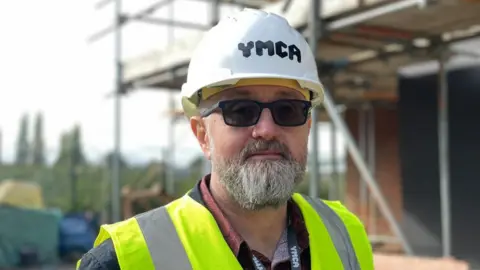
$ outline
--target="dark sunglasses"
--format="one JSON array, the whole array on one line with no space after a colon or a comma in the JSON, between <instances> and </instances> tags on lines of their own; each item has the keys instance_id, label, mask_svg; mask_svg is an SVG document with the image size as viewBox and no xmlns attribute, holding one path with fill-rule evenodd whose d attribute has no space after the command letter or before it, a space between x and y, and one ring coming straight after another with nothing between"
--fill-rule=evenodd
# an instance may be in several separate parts
<instances>
[{"instance_id":1,"label":"dark sunglasses","mask_svg":"<svg viewBox=\"0 0 480 270\"><path fill-rule=\"evenodd\" d=\"M252 126L258 123L263 109L268 108L275 123L280 126L289 127L299 126L306 123L312 105L310 101L291 99L283 99L265 103L257 101L245 99L239 100L230 100L220 101L209 109L201 113L202 118L208 116L218 109L221 109L225 124L236 127L245 127Z\"/></svg>"}]
</instances>

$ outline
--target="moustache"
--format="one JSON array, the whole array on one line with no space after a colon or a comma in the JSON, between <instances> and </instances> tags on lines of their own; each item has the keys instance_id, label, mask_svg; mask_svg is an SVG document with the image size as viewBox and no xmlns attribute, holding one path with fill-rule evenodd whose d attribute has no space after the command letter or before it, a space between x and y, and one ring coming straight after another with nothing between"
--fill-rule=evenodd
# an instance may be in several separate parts
<instances>
[{"instance_id":1,"label":"moustache","mask_svg":"<svg viewBox=\"0 0 480 270\"><path fill-rule=\"evenodd\" d=\"M240 154L241 161L245 161L250 156L255 154L259 152L270 151L278 152L283 158L287 160L291 160L291 154L287 146L275 140L256 140L248 143L245 147Z\"/></svg>"}]
</instances>

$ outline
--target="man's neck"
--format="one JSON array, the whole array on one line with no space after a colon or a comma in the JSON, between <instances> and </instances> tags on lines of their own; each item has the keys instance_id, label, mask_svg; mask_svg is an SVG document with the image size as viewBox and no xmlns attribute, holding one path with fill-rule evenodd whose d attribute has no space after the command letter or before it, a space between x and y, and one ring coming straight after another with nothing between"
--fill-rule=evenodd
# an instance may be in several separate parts
<instances>
[{"instance_id":1,"label":"man's neck","mask_svg":"<svg viewBox=\"0 0 480 270\"><path fill-rule=\"evenodd\" d=\"M285 205L278 208L269 208L256 211L251 211L241 208L237 203L233 201L224 188L217 179L211 179L210 184L210 190L219 207L222 211L233 227L242 237L248 244L251 249L255 250L272 259L278 242L282 234L286 227L287 221L287 206Z\"/></svg>"}]
</instances>

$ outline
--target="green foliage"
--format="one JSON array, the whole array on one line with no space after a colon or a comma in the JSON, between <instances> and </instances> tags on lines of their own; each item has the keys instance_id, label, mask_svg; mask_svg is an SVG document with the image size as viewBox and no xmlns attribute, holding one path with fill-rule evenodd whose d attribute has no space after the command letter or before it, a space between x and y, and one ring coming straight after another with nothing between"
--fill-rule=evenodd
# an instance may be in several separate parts
<instances>
[{"instance_id":1,"label":"green foliage","mask_svg":"<svg viewBox=\"0 0 480 270\"><path fill-rule=\"evenodd\" d=\"M104 161L104 165L105 163L107 167L111 169L113 168L113 163L115 155L115 152L113 151L111 151L105 156ZM124 158L120 155L119 160L119 164L120 168L124 168L128 167L128 165Z\"/></svg>"},{"instance_id":2,"label":"green foliage","mask_svg":"<svg viewBox=\"0 0 480 270\"><path fill-rule=\"evenodd\" d=\"M55 162L55 166L65 166L69 163L70 151L68 151L72 148L71 144L72 144L70 137L70 134L67 132L65 132L61 134L59 143L60 147L59 151L57 155L57 158Z\"/></svg>"},{"instance_id":3,"label":"green foliage","mask_svg":"<svg viewBox=\"0 0 480 270\"><path fill-rule=\"evenodd\" d=\"M34 136L32 150L32 163L36 165L44 165L45 163L44 143L43 136L43 116L40 112L36 116L34 131Z\"/></svg>"},{"instance_id":4,"label":"green foliage","mask_svg":"<svg viewBox=\"0 0 480 270\"><path fill-rule=\"evenodd\" d=\"M19 165L27 164L28 163L29 153L29 149L30 147L28 141L28 134L29 136L28 127L28 115L23 115L20 121L20 127L16 143L16 154L15 163Z\"/></svg>"},{"instance_id":5,"label":"green foliage","mask_svg":"<svg viewBox=\"0 0 480 270\"><path fill-rule=\"evenodd\" d=\"M189 175L186 177L182 179L178 179L175 184L175 196L179 197L183 195L193 188L198 181L204 176L203 173L204 157L202 156L197 157L199 158L194 159L188 167L189 171Z\"/></svg>"},{"instance_id":6,"label":"green foliage","mask_svg":"<svg viewBox=\"0 0 480 270\"><path fill-rule=\"evenodd\" d=\"M72 148L71 149L72 153L73 163L78 166L79 165L85 165L86 163L86 159L84 155L81 131L81 127L79 125L75 125L71 132L71 138L72 142L71 144Z\"/></svg>"},{"instance_id":7,"label":"green foliage","mask_svg":"<svg viewBox=\"0 0 480 270\"><path fill-rule=\"evenodd\" d=\"M335 184L338 191L338 196L334 196L343 201L344 193L344 175L342 174L335 176L325 174L320 176L317 187L318 187L317 192L320 198L324 199L328 199L330 190L333 184ZM296 191L300 193L308 195L309 194L310 176L307 172L304 179L298 186ZM332 192L335 190L333 188Z\"/></svg>"},{"instance_id":8,"label":"green foliage","mask_svg":"<svg viewBox=\"0 0 480 270\"><path fill-rule=\"evenodd\" d=\"M44 199L47 206L67 211L73 210L71 197L72 189L72 184L70 170L68 166L55 166L51 167L31 165L0 165L0 180L10 179L29 180L38 183L42 188ZM91 210L97 212L102 212L109 209L109 202L111 191L110 183L111 179L110 169L104 166L86 164L78 166L76 170L77 176L76 191L78 200L75 209L80 211L87 210ZM147 166L137 167L131 166L121 168L121 186L130 185L136 188L147 188L156 183L164 181L165 175L165 165L153 163ZM174 197L180 197L189 191L203 176L201 170L195 166L191 166L189 175L175 182L175 192ZM323 175L319 185L318 195L324 199L328 198L328 193L330 180L328 175ZM298 185L297 192L308 194L309 182L309 176L306 175L305 180ZM343 183L341 175L336 179L337 183ZM343 194L343 187L340 185L340 194ZM152 167L156 169L152 175ZM158 207L158 205L152 205L152 207Z\"/></svg>"},{"instance_id":9,"label":"green foliage","mask_svg":"<svg viewBox=\"0 0 480 270\"><path fill-rule=\"evenodd\" d=\"M86 159L84 155L82 142L81 137L81 130L80 126L76 125L73 129L69 131L62 134L60 140L60 150L56 161L54 166L78 166L86 164Z\"/></svg>"},{"instance_id":10,"label":"green foliage","mask_svg":"<svg viewBox=\"0 0 480 270\"><path fill-rule=\"evenodd\" d=\"M192 174L191 176L187 178L181 179L175 183L175 197L180 197L187 193L190 190L196 185L201 178L201 176L197 177L194 177Z\"/></svg>"},{"instance_id":11,"label":"green foliage","mask_svg":"<svg viewBox=\"0 0 480 270\"><path fill-rule=\"evenodd\" d=\"M68 211L73 210L71 197L72 189L72 181L70 181L70 171L68 167L60 166L48 167L44 166L24 165L0 165L0 181L7 179L16 179L36 182L41 186L45 202L48 207L58 208L64 211ZM75 210L91 210L99 212L103 211L110 197L110 183L109 173L106 167L90 165L82 165L77 168L77 205ZM122 185L134 182L144 174L144 168L129 168L121 171L122 181Z\"/></svg>"}]
</instances>

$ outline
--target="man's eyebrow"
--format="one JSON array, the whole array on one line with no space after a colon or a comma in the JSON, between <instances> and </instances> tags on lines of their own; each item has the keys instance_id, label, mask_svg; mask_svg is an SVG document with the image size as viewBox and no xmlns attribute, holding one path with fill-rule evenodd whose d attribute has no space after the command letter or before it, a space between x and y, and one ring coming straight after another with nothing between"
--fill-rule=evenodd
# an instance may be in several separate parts
<instances>
[{"instance_id":1,"label":"man's eyebrow","mask_svg":"<svg viewBox=\"0 0 480 270\"><path fill-rule=\"evenodd\" d=\"M303 95L298 91L294 89L290 90L283 90L278 94L285 98L296 99L300 98L298 97L303 97Z\"/></svg>"},{"instance_id":2,"label":"man's eyebrow","mask_svg":"<svg viewBox=\"0 0 480 270\"><path fill-rule=\"evenodd\" d=\"M221 97L222 99L235 97L239 96L242 98L247 98L251 96L251 93L248 91L244 89L232 89L229 91L225 92L225 94Z\"/></svg>"}]
</instances>

